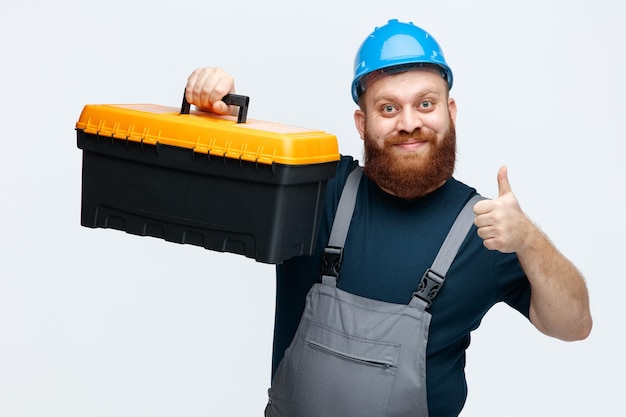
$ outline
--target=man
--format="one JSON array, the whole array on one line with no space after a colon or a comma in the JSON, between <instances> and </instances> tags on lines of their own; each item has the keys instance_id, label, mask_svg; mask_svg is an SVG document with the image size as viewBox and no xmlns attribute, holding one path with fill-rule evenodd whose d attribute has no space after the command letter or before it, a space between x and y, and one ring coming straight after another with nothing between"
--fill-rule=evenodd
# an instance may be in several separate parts
<instances>
[{"instance_id":1,"label":"man","mask_svg":"<svg viewBox=\"0 0 626 417\"><path fill-rule=\"evenodd\" d=\"M445 284L428 309L430 324L425 333L426 359L419 380L400 386L400 377L383 383L373 377L353 378L362 370L335 372L334 365L315 369L333 360L310 356L313 366L305 368L304 349L288 346L300 340L297 334L314 301L305 302L320 281L320 268L344 185L359 162L343 155L334 179L329 181L316 252L311 257L297 257L277 266L277 296L271 397L266 415L312 416L321 415L376 415L457 416L467 398L464 365L470 332L477 328L486 311L502 300L527 317L538 330L552 337L570 341L585 339L593 327L584 278L522 211L510 186L505 166L497 174L499 194L496 199L480 201L473 206L475 228L468 233L445 278ZM454 79L438 44L431 35L414 25L391 20L368 36L356 55L352 97L359 107L353 117L364 146L364 175L359 184L357 198L343 250L337 288L349 294L386 305L405 305L411 302L422 275L430 266L456 217L476 191L453 178L456 147L456 102L448 95ZM221 69L205 68L192 72L187 85L187 100L202 109L225 115L233 111L220 99L235 88L233 78ZM374 349L394 345L394 340L368 341L344 331L345 318L337 330L323 326L327 334ZM394 406L395 397L411 405L411 398L425 398L407 411ZM359 347L350 346L346 350L357 351L349 360L368 362ZM320 347L308 329L302 343ZM391 373L401 375L401 364L394 363Z\"/></svg>"}]
</instances>

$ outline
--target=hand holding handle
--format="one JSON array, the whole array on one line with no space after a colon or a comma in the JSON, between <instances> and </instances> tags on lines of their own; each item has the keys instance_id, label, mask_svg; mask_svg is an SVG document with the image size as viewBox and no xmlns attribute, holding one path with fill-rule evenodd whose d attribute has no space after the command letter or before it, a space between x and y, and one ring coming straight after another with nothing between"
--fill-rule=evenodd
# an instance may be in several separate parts
<instances>
[{"instance_id":1,"label":"hand holding handle","mask_svg":"<svg viewBox=\"0 0 626 417\"><path fill-rule=\"evenodd\" d=\"M238 114L237 123L245 123L247 119L247 114L249 103L249 96L238 95L236 94L228 94L221 99L227 104L239 106L239 110ZM189 114L190 110L190 104L187 100L184 92L180 114Z\"/></svg>"}]
</instances>

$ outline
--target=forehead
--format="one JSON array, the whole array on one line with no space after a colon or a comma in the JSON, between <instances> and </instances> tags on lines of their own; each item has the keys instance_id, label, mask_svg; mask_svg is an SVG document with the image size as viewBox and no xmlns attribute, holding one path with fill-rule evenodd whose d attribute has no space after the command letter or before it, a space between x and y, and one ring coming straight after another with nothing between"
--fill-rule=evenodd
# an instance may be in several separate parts
<instances>
[{"instance_id":1,"label":"forehead","mask_svg":"<svg viewBox=\"0 0 626 417\"><path fill-rule=\"evenodd\" d=\"M394 90L399 89L417 92L424 89L442 92L447 92L447 84L445 79L441 76L441 72L435 69L425 68L420 68L392 74L388 74L382 71L378 71L369 75L365 81L365 96L370 95L374 92L382 90L390 89Z\"/></svg>"}]
</instances>

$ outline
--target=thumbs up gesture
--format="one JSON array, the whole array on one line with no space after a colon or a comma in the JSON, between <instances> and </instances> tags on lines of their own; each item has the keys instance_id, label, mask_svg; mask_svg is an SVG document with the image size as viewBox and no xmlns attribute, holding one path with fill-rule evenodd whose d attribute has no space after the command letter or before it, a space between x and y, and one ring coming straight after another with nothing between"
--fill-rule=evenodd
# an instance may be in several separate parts
<instances>
[{"instance_id":1,"label":"thumbs up gesture","mask_svg":"<svg viewBox=\"0 0 626 417\"><path fill-rule=\"evenodd\" d=\"M499 171L497 176L498 186L498 198L491 200L484 200L477 203L474 207L474 212L476 216L474 223L478 229L478 234L483 240L484 246L489 249L507 253L520 251L526 245L530 230L535 227L522 211L509 183L507 169L504 165Z\"/></svg>"}]
</instances>

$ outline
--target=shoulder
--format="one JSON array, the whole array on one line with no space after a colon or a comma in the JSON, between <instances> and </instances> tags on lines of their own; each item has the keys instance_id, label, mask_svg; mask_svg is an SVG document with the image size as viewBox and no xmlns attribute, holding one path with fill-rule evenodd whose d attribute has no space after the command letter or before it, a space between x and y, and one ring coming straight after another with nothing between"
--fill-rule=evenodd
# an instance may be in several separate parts
<instances>
[{"instance_id":1,"label":"shoulder","mask_svg":"<svg viewBox=\"0 0 626 417\"><path fill-rule=\"evenodd\" d=\"M352 156L342 155L338 164L336 172L334 177L330 180L328 184L329 188L339 188L339 192L342 189L350 173L359 165L359 161L353 158Z\"/></svg>"},{"instance_id":2,"label":"shoulder","mask_svg":"<svg viewBox=\"0 0 626 417\"><path fill-rule=\"evenodd\" d=\"M460 199L464 202L476 195L479 195L476 189L452 177L447 182L445 185L447 194L453 198Z\"/></svg>"},{"instance_id":3,"label":"shoulder","mask_svg":"<svg viewBox=\"0 0 626 417\"><path fill-rule=\"evenodd\" d=\"M337 205L349 174L359 165L359 162L352 157L342 155L338 164L334 177L328 180L326 187L325 200L325 206L327 211L329 210L334 216L334 209Z\"/></svg>"}]
</instances>

